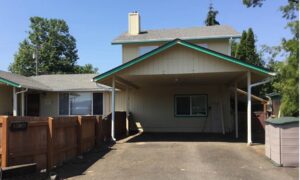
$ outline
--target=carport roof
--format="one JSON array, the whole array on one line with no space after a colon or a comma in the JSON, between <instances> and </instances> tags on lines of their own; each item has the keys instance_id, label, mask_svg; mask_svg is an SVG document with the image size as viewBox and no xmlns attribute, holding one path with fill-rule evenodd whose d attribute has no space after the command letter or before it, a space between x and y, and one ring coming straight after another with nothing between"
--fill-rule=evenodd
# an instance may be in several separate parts
<instances>
[{"instance_id":1,"label":"carport roof","mask_svg":"<svg viewBox=\"0 0 300 180\"><path fill-rule=\"evenodd\" d=\"M219 59L239 65L254 71L269 75L273 75L275 74L268 69L248 63L236 58L226 55L198 45L179 39L175 39L175 40L169 42L151 51L123 64L112 69L93 78L93 81L98 81L116 73L120 71L130 67L146 59L170 48L176 45L180 45L185 47L190 48L195 50L215 57Z\"/></svg>"}]
</instances>

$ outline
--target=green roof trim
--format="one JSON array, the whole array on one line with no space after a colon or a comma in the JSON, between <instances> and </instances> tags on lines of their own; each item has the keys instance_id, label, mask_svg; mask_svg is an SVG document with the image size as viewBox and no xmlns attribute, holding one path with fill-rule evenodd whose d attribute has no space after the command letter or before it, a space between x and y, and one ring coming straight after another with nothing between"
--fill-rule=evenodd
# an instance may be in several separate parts
<instances>
[{"instance_id":1,"label":"green roof trim","mask_svg":"<svg viewBox=\"0 0 300 180\"><path fill-rule=\"evenodd\" d=\"M270 118L266 120L267 123L276 125L280 125L294 123L299 123L299 117L281 117L279 118Z\"/></svg>"},{"instance_id":2,"label":"green roof trim","mask_svg":"<svg viewBox=\"0 0 300 180\"><path fill-rule=\"evenodd\" d=\"M10 81L0 77L0 82L1 82L14 87L21 88L21 85L17 83Z\"/></svg>"},{"instance_id":3,"label":"green roof trim","mask_svg":"<svg viewBox=\"0 0 300 180\"><path fill-rule=\"evenodd\" d=\"M176 39L174 40L169 42L149 52L123 64L112 69L93 78L93 81L97 81L105 78L124 69L140 62L167 49L177 44L193 49L197 51L205 53L232 63L234 63L259 72L270 75L275 75L271 71L265 68L247 63L240 60L224 54L196 45L180 39Z\"/></svg>"}]
</instances>

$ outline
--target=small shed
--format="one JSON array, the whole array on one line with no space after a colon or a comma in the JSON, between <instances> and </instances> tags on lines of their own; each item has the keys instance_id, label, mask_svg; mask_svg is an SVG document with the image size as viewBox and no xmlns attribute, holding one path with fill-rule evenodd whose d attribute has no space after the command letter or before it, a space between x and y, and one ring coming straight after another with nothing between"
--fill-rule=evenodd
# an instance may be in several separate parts
<instances>
[{"instance_id":1,"label":"small shed","mask_svg":"<svg viewBox=\"0 0 300 180\"><path fill-rule=\"evenodd\" d=\"M270 119L266 120L265 133L265 153L267 157L277 164L281 166L293 166L291 167L299 166L299 118L293 117L281 117L279 118Z\"/></svg>"}]
</instances>

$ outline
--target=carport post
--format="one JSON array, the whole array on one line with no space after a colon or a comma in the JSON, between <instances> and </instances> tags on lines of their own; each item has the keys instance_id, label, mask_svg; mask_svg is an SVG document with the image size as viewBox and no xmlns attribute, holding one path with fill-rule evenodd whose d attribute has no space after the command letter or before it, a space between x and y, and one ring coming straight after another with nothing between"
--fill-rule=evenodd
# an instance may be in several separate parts
<instances>
[{"instance_id":1,"label":"carport post","mask_svg":"<svg viewBox=\"0 0 300 180\"><path fill-rule=\"evenodd\" d=\"M13 116L17 116L17 96L16 89L17 88L13 87Z\"/></svg>"},{"instance_id":2,"label":"carport post","mask_svg":"<svg viewBox=\"0 0 300 180\"><path fill-rule=\"evenodd\" d=\"M111 105L111 136L113 141L117 140L115 138L115 78L113 75L112 82L112 97L111 102L112 100Z\"/></svg>"},{"instance_id":3,"label":"carport post","mask_svg":"<svg viewBox=\"0 0 300 180\"><path fill-rule=\"evenodd\" d=\"M238 104L237 89L237 82L235 82L235 92L234 90L235 94L235 131L236 137L237 139L239 135L238 134Z\"/></svg>"},{"instance_id":4,"label":"carport post","mask_svg":"<svg viewBox=\"0 0 300 180\"><path fill-rule=\"evenodd\" d=\"M252 144L252 140L251 119L251 74L249 70L247 73L247 88L248 92L247 97L247 144L250 145Z\"/></svg>"}]
</instances>

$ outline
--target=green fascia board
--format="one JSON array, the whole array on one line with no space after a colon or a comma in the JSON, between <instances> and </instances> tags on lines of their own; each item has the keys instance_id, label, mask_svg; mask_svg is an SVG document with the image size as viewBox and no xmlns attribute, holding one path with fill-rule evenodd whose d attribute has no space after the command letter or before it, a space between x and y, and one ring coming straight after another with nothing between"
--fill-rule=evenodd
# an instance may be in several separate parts
<instances>
[{"instance_id":1,"label":"green fascia board","mask_svg":"<svg viewBox=\"0 0 300 180\"><path fill-rule=\"evenodd\" d=\"M11 86L18 88L21 88L21 85L17 83L10 81L0 77L0 82L4 83Z\"/></svg>"},{"instance_id":2,"label":"green fascia board","mask_svg":"<svg viewBox=\"0 0 300 180\"><path fill-rule=\"evenodd\" d=\"M214 56L232 63L234 63L250 69L253 70L266 74L271 75L275 75L271 71L265 68L254 65L244 62L240 60L224 54L196 45L180 39L176 39L174 40L169 42L145 54L134 59L112 69L93 78L93 81L97 81L105 78L113 74L133 65L142 61L169 48L177 44L193 49L200 52Z\"/></svg>"},{"instance_id":3,"label":"green fascia board","mask_svg":"<svg viewBox=\"0 0 300 180\"><path fill-rule=\"evenodd\" d=\"M158 39L156 40L138 40L124 41L114 42L110 43L113 45L128 44L134 44L151 43L159 43L172 41L172 39L168 39L162 40ZM195 38L186 38L183 40L188 41L206 40L221 39L228 39L232 38L234 39L239 38L242 36L240 35L237 35L233 36L215 36L211 37Z\"/></svg>"}]
</instances>

